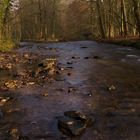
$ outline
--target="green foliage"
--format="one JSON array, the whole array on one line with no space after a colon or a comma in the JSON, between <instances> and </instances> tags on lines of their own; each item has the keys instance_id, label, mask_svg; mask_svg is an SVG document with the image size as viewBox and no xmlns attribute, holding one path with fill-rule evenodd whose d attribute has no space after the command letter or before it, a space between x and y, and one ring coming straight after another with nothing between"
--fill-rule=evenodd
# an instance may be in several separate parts
<instances>
[{"instance_id":1,"label":"green foliage","mask_svg":"<svg viewBox=\"0 0 140 140\"><path fill-rule=\"evenodd\" d=\"M7 7L8 6L10 1L8 0L1 0L0 7L0 28L2 26L2 22L4 17L5 11Z\"/></svg>"},{"instance_id":2,"label":"green foliage","mask_svg":"<svg viewBox=\"0 0 140 140\"><path fill-rule=\"evenodd\" d=\"M6 40L1 40L0 43L0 51L4 52L9 51L13 48L15 47L15 43L11 40L10 39Z\"/></svg>"},{"instance_id":3,"label":"green foliage","mask_svg":"<svg viewBox=\"0 0 140 140\"><path fill-rule=\"evenodd\" d=\"M9 51L13 48L15 47L15 43L10 39L8 38L7 40L4 35L3 37L2 30L2 29L5 23L4 24L4 20L6 15L7 10L6 12L7 8L11 5L8 4L10 4L10 0L0 0L0 51L5 52L5 51Z\"/></svg>"}]
</instances>

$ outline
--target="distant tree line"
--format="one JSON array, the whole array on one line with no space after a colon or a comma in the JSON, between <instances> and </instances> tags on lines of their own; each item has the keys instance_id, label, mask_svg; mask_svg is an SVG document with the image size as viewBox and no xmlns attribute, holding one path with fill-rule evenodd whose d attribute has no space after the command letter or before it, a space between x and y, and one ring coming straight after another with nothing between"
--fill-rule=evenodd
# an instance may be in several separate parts
<instances>
[{"instance_id":1,"label":"distant tree line","mask_svg":"<svg viewBox=\"0 0 140 140\"><path fill-rule=\"evenodd\" d=\"M70 2L67 0L0 0L0 39L6 38L10 38L20 40L65 40L84 39L105 38L125 37L132 36L140 36L140 0L74 0Z\"/></svg>"},{"instance_id":2,"label":"distant tree line","mask_svg":"<svg viewBox=\"0 0 140 140\"><path fill-rule=\"evenodd\" d=\"M65 35L71 35L76 37L80 35L90 36L92 38L108 38L121 37L136 36L140 35L140 0L75 0L67 7L65 16L66 20L65 19L66 24L65 28Z\"/></svg>"}]
</instances>

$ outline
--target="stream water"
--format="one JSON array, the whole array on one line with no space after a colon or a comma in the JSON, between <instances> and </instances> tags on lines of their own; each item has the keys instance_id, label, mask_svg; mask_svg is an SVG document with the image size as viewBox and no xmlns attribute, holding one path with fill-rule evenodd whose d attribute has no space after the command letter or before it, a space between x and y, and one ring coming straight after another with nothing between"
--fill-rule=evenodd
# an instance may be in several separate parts
<instances>
[{"instance_id":1,"label":"stream water","mask_svg":"<svg viewBox=\"0 0 140 140\"><path fill-rule=\"evenodd\" d=\"M140 139L140 62L140 51L134 48L98 43L91 41L76 41L78 42L54 43L34 43L22 42L23 47L16 50L16 52L20 54L25 53L32 53L37 54L38 58L42 55L47 58L55 58L61 68L60 73L59 80L54 80L49 83L45 83L41 86L36 87L32 86L9 91L11 95L12 93L17 99L10 101L0 108L5 112L3 117L0 121L0 140L17 140L12 138L8 135L8 131L13 132L13 130L20 135L19 139L24 140L101 140L136 140ZM57 127L57 116L62 116L64 111L75 110L81 111L88 115L93 115L96 119L96 120L92 127L87 129L85 133L78 137L73 137L71 138L62 134ZM6 79L10 79L12 78L8 71L0 70L0 83L3 83ZM1 95L8 91L1 91ZM46 97L40 95L47 93Z\"/></svg>"}]
</instances>

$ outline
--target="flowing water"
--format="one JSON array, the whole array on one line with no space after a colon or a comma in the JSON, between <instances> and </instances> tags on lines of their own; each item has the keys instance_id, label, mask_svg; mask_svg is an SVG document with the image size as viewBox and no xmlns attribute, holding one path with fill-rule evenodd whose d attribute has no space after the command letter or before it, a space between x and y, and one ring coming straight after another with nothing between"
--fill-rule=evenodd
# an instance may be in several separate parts
<instances>
[{"instance_id":1,"label":"flowing water","mask_svg":"<svg viewBox=\"0 0 140 140\"><path fill-rule=\"evenodd\" d=\"M33 87L28 87L15 90L10 92L16 97L16 100L10 102L4 105L2 109L5 113L3 118L0 121L0 140L13 139L7 134L9 131L17 129L21 139L28 140L86 140L136 140L140 139L140 81L140 51L134 48L98 43L91 41L79 41L77 42L55 43L42 44L44 43L34 43L22 42L22 47L15 51L21 54L27 52L37 54L39 59L40 54L48 58L52 58L57 60L57 64L61 67L60 74L62 80L54 80L49 83L45 83L41 86ZM96 120L92 127L87 129L85 133L78 137L71 138L64 135L57 129L57 116L62 116L64 111L78 110L83 112L88 115L93 115L96 119ZM9 72L0 70L1 82L6 78L10 78ZM47 93L47 97L40 96L45 93Z\"/></svg>"}]
</instances>

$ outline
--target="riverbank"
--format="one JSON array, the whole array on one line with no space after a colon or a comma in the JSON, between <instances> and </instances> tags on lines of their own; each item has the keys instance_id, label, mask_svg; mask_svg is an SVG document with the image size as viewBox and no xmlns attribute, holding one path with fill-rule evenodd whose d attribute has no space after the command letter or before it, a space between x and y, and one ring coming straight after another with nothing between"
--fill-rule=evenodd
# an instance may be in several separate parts
<instances>
[{"instance_id":1,"label":"riverbank","mask_svg":"<svg viewBox=\"0 0 140 140\"><path fill-rule=\"evenodd\" d=\"M134 38L130 37L132 38L119 38L105 39L99 39L95 41L100 42L113 44L125 46L135 47L134 48L140 49L140 38Z\"/></svg>"}]
</instances>

